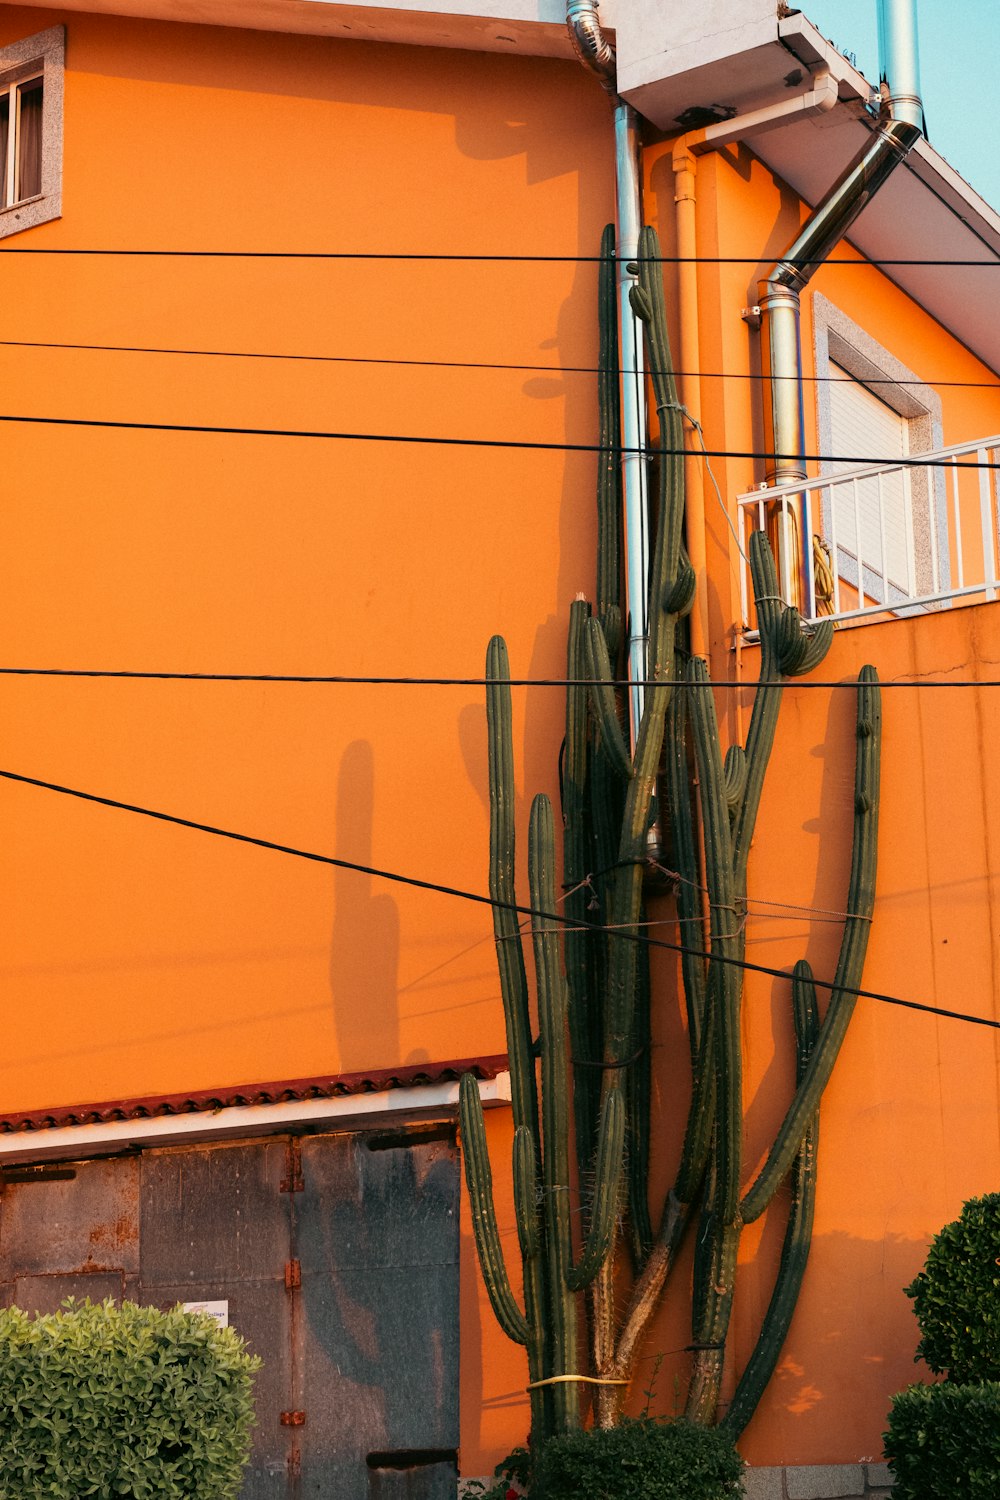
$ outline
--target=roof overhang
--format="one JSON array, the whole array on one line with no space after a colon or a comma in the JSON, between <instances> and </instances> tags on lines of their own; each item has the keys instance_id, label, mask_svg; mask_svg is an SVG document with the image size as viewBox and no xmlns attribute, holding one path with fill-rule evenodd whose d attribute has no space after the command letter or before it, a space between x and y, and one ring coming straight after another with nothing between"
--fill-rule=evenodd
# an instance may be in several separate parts
<instances>
[{"instance_id":1,"label":"roof overhang","mask_svg":"<svg viewBox=\"0 0 1000 1500\"><path fill-rule=\"evenodd\" d=\"M216 1089L35 1110L0 1118L0 1192L3 1184L2 1166L60 1160L79 1160L154 1146L206 1143L274 1134L325 1132L407 1124L457 1116L460 1078L467 1073L475 1077L484 1108L509 1105L511 1094L507 1057L503 1054L358 1073L228 1086Z\"/></svg>"},{"instance_id":2,"label":"roof overhang","mask_svg":"<svg viewBox=\"0 0 1000 1500\"><path fill-rule=\"evenodd\" d=\"M78 11L188 24L202 24L280 33L295 33L350 40L371 41L568 58L574 57L565 22L565 0L411 0L405 8L385 0L372 0L366 4L344 4L337 0L32 0L33 6L67 12Z\"/></svg>"},{"instance_id":3,"label":"roof overhang","mask_svg":"<svg viewBox=\"0 0 1000 1500\"><path fill-rule=\"evenodd\" d=\"M670 134L680 130L690 110L743 114L792 98L824 70L836 83L840 103L831 112L810 118L798 114L787 125L746 136L750 148L808 204L817 204L872 130L872 86L801 12L778 18L775 0L712 0L682 13L658 0L601 0L601 21L616 40L619 90L648 121ZM865 256L878 260L916 259L942 261L946 266L888 266L886 274L991 368L1000 371L1000 322L982 315L1000 289L1000 217L925 140L920 142L853 224L850 240ZM34 0L35 6L280 32L569 58L573 56L565 25L565 0L412 0L405 10L383 0L352 6L333 0ZM960 264L979 260L985 268Z\"/></svg>"},{"instance_id":4,"label":"roof overhang","mask_svg":"<svg viewBox=\"0 0 1000 1500\"><path fill-rule=\"evenodd\" d=\"M782 102L809 88L815 74L826 71L836 83L839 104L826 114L788 116L788 123L743 135L751 149L809 205L818 204L876 126L871 110L872 86L800 13L778 20L771 5L771 21L744 25L746 50L738 56L732 50L712 60L692 51L685 67L685 55L629 59L627 29L619 26L619 83L627 99L659 129L675 134L690 110L740 115ZM982 314L1000 292L1000 217L926 140L921 140L854 222L849 240L865 257L879 261L919 260L944 262L940 265L887 265L885 274L993 370L1000 370L1000 323ZM758 246L730 245L722 253L756 255ZM748 284L756 274L754 264L748 264ZM962 263L979 260L982 269Z\"/></svg>"}]
</instances>

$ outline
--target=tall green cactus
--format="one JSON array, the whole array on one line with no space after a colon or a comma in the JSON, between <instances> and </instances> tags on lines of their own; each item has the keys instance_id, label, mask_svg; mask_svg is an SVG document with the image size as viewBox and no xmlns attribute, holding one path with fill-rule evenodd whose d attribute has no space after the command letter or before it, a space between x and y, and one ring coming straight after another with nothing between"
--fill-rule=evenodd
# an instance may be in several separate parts
<instances>
[{"instance_id":1,"label":"tall green cactus","mask_svg":"<svg viewBox=\"0 0 1000 1500\"><path fill-rule=\"evenodd\" d=\"M820 1099L846 1033L862 972L874 902L881 720L876 674L864 667L858 685L854 828L847 915L833 987L822 1017L809 964L797 963L790 987L796 1038L796 1089L763 1169L749 1187L743 1183L741 1033L748 861L786 680L816 668L832 645L830 621L809 630L782 600L766 534L750 538L750 562L761 647L760 676L745 744L722 750L707 664L686 655L686 619L696 582L684 546L683 425L671 367L657 237L644 228L630 301L644 329L659 428L652 450L656 492L644 711L630 747L612 681L621 676L623 639L614 239L609 227L602 244L599 308L601 360L597 610L579 599L570 611L566 736L562 783L564 905L558 903L554 820L547 797L536 797L531 810L528 862L538 1033L533 1039L526 967L516 909L512 719L506 646L495 636L487 653L490 808L490 886L512 1081L514 1205L522 1270L523 1306L515 1298L501 1247L479 1090L469 1076L461 1082L461 1126L475 1237L485 1283L503 1332L527 1348L533 1441L578 1425L591 1397L596 1421L609 1426L620 1412L641 1343L689 1225L696 1224L688 1416L702 1423L723 1422L736 1437L749 1420L774 1369L804 1274L813 1218ZM644 932L649 829L669 824L692 1078L691 1101L676 1175L655 1224L649 1212L651 995ZM742 1229L764 1212L789 1178L792 1203L774 1289L757 1344L725 1413L719 1403Z\"/></svg>"}]
</instances>

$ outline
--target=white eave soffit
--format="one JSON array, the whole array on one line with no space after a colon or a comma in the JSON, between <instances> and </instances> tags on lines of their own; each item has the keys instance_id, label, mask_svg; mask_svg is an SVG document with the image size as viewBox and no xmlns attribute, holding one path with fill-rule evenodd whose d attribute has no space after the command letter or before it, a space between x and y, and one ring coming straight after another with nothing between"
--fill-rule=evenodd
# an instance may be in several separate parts
<instances>
[{"instance_id":1,"label":"white eave soffit","mask_svg":"<svg viewBox=\"0 0 1000 1500\"><path fill-rule=\"evenodd\" d=\"M31 0L35 6L65 12L80 11L186 24L201 24L280 33L292 33L336 38L568 58L574 56L565 25L565 0L410 0L404 7L389 0L371 0L364 4L348 4L335 0ZM600 10L608 26L613 26L614 3L606 0Z\"/></svg>"}]
</instances>

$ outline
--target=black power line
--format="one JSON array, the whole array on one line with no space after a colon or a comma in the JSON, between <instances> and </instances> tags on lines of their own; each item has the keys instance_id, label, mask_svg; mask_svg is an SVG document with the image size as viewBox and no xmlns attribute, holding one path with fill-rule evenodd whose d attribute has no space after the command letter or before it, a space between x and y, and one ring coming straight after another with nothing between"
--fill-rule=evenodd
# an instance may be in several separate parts
<instances>
[{"instance_id":1,"label":"black power line","mask_svg":"<svg viewBox=\"0 0 1000 1500\"><path fill-rule=\"evenodd\" d=\"M369 356L205 349L28 340L0 339L0 347L180 356L425 368L598 375L602 372L598 367L550 364L394 358ZM971 381L872 377L860 382L849 376L770 376L749 372L690 371L677 370L670 372L678 378L759 382L775 380L827 384L865 385L975 389L1000 389L1000 381ZM634 371L619 369L617 375L634 375Z\"/></svg>"},{"instance_id":2,"label":"black power line","mask_svg":"<svg viewBox=\"0 0 1000 1500\"><path fill-rule=\"evenodd\" d=\"M338 261L549 264L596 264L609 263L676 265L758 265L769 258L760 254L749 256L672 256L469 253L338 251L221 250L165 249L97 247L40 247L12 246L0 251L4 255L76 256L154 258ZM825 257L821 260L781 257L782 264L799 268L821 267L830 265L875 268L887 266L900 267L1000 267L1000 255L990 259Z\"/></svg>"},{"instance_id":3,"label":"black power line","mask_svg":"<svg viewBox=\"0 0 1000 1500\"><path fill-rule=\"evenodd\" d=\"M495 686L563 688L604 686L625 689L639 686L647 688L756 690L761 687L780 687L794 689L857 689L857 679L723 679L692 682L685 678L616 678L506 677L501 679L484 677L380 675L188 672L166 670L43 668L0 666L0 676L244 683L485 688ZM1000 687L1000 679L925 679L880 680L877 685L883 689L971 689Z\"/></svg>"},{"instance_id":4,"label":"black power line","mask_svg":"<svg viewBox=\"0 0 1000 1500\"><path fill-rule=\"evenodd\" d=\"M559 443L525 440L342 431L244 427L240 426L63 417L0 413L0 423L104 429L292 438L314 440L371 442L436 446L559 452L638 454L647 458L662 456L798 461L906 468L954 467L959 469L992 470L1000 468L1000 462L989 460L940 459L809 454L769 453L752 450L702 449L697 454L685 448L637 448L616 444ZM815 486L819 481L802 481L801 488Z\"/></svg>"},{"instance_id":5,"label":"black power line","mask_svg":"<svg viewBox=\"0 0 1000 1500\"><path fill-rule=\"evenodd\" d=\"M782 979L792 979L791 971L710 953L703 950L600 923L582 923L565 915L511 902L494 901L490 896L269 840L9 771L0 769L0 779L56 793L87 802L313 862L519 914L551 921L562 927L578 929L582 926L609 933L628 941L697 957ZM1000 1021L908 1000L876 991L839 985L814 977L815 985L832 993L837 992L994 1029L1000 1029Z\"/></svg>"}]
</instances>

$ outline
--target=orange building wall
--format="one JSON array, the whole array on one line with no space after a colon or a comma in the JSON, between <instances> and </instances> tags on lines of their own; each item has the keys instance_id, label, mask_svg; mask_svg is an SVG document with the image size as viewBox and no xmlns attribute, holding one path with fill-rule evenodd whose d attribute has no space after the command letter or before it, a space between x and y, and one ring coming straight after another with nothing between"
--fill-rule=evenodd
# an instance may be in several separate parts
<instances>
[{"instance_id":1,"label":"orange building wall","mask_svg":"<svg viewBox=\"0 0 1000 1500\"><path fill-rule=\"evenodd\" d=\"M740 1446L751 1464L847 1462L879 1457L889 1395L914 1379L913 1353L919 1332L902 1288L922 1265L928 1239L972 1195L996 1189L1000 1169L997 1032L861 999L821 1114L818 1202L813 1249L803 1291L775 1377ZM1000 726L997 690L886 689L877 902L864 987L1000 1020L1000 784L990 747ZM846 895L853 794L853 690L788 688L750 864L750 897L816 908L819 919L762 904L747 926L749 960L779 967L808 956L818 977L833 973ZM740 318L758 280L790 242L806 211L745 146L700 159L697 178L699 255L747 258L743 263L699 267L701 369L739 377L760 373L755 336ZM802 299L805 374L814 374L811 290L821 292L940 394L945 445L1000 432L997 378L876 269L832 266L820 270ZM1000 617L995 606L982 604L839 630L818 680L850 680L870 660L885 682L1000 678ZM792 1038L787 984L749 975L745 995L746 1173L761 1165L791 1092ZM737 642L739 558L722 511L706 481L713 676L753 681L759 653ZM781 1197L774 1224L746 1232L734 1324L734 1366L741 1369L754 1343L771 1289L781 1230ZM760 450L762 433L754 380L704 378L699 389L708 448ZM646 152L647 216L657 219L668 255L673 247L673 177L669 143ZM717 459L712 464L735 524L735 497L762 476L752 460ZM719 690L716 696L724 744L745 735L752 694ZM671 1350L683 1342L684 1324L666 1316L650 1346ZM807 447L817 452L816 403L807 384ZM672 1354L658 1377L666 1393L684 1358Z\"/></svg>"},{"instance_id":2,"label":"orange building wall","mask_svg":"<svg viewBox=\"0 0 1000 1500\"><path fill-rule=\"evenodd\" d=\"M613 207L613 148L608 101L578 65L136 22L2 7L0 45L66 21L64 218L0 247L355 252L346 260L6 255L0 368L5 414L554 444L549 450L2 424L6 486L0 522L2 666L232 672L481 677L488 637L505 630L517 674L560 675L567 602L593 578L593 455L558 448L595 440L594 364L596 267L571 259L594 254ZM312 864L4 782L0 787L5 1043L0 1064L0 1112L502 1052L504 1035L488 908ZM474 688L179 683L3 677L3 768L322 853L484 893L488 847L484 695ZM482 1294L465 1220L462 1245L462 1417L465 1472L481 1472L525 1432L520 1354L498 1333ZM559 692L515 689L517 768L525 785L556 791ZM31 347L48 342L296 355L281 361ZM570 257L536 262L413 260L409 254ZM510 1129L503 1111L489 1116L491 1137Z\"/></svg>"},{"instance_id":3,"label":"orange building wall","mask_svg":"<svg viewBox=\"0 0 1000 1500\"><path fill-rule=\"evenodd\" d=\"M6 425L0 624L6 665L306 674L481 675L488 636L505 628L521 675L560 673L564 602L591 581L591 455L526 449ZM573 256L592 253L614 202L607 101L575 65L68 16L63 219L7 246L95 248ZM4 1109L494 1052L504 1047L487 910L8 785L1 791L8 1017L0 1090ZM4 262L4 339L327 356L327 363L0 347L7 411L74 418L560 443L593 440L593 383L560 367L594 364L593 266L562 263L12 256ZM483 695L472 688L199 684L6 678L4 767L357 862L483 892L487 853ZM533 782L554 785L555 720L521 716L518 749ZM25 36L60 17L3 7L0 41Z\"/></svg>"},{"instance_id":4,"label":"orange building wall","mask_svg":"<svg viewBox=\"0 0 1000 1500\"><path fill-rule=\"evenodd\" d=\"M5 666L477 677L489 635L504 631L517 675L560 675L569 600L593 588L593 463L588 453L5 424L0 628ZM496 1052L504 1041L487 910L8 784L0 788L5 1045L0 1067L2 1111ZM606 99L576 65L68 16L63 218L14 243L43 247L591 255L613 207L612 141ZM3 268L5 340L328 356L282 361L0 346L6 412L91 419L588 444L595 436L593 365L595 266L572 263L10 256ZM179 683L4 677L2 768L321 852L483 892L487 844L484 709L475 688ZM899 1289L919 1265L928 1233L997 1179L997 1051L990 1033L862 1002L824 1109L815 1255L779 1373L745 1444L753 1462L817 1462L876 1456L888 1392L910 1378L915 1329ZM879 900L866 985L995 1014L997 819L994 694L888 693ZM750 879L765 896L842 910L851 773L849 694L789 689ZM473 1265L469 1226L463 1217L463 1473L482 1473L527 1431L524 1362L496 1329ZM838 678L872 658L884 676L997 674L998 630L987 607L842 632L828 662ZM741 147L698 166L701 253L778 255L798 220L798 206ZM919 373L970 379L978 364L875 272L828 269L814 283ZM766 1144L789 1085L786 999L748 985L749 1156ZM703 369L751 372L751 337L739 317L753 265L701 268ZM515 738L523 819L535 790L555 792L562 705L558 689L515 689ZM713 672L753 674L753 652L732 653L736 590L728 529L708 488ZM760 442L746 381L704 382L702 404L709 447L751 448ZM751 928L749 956L781 965L807 951L820 975L831 965L837 928L770 921ZM744 1358L767 1297L771 1268L748 1237L735 1343ZM943 391L946 442L1000 429L991 395ZM673 188L668 149L648 150L648 204L670 250ZM51 26L58 14L2 7L0 44ZM728 501L755 478L749 465L719 460L715 471ZM649 1354L688 1342L682 1310L657 1325ZM509 1152L509 1117L496 1110L487 1121L499 1163ZM737 734L740 698L719 694L724 732ZM674 1355L658 1377L658 1404L671 1408ZM661 1019L663 1044L674 1041L673 1001Z\"/></svg>"}]
</instances>

